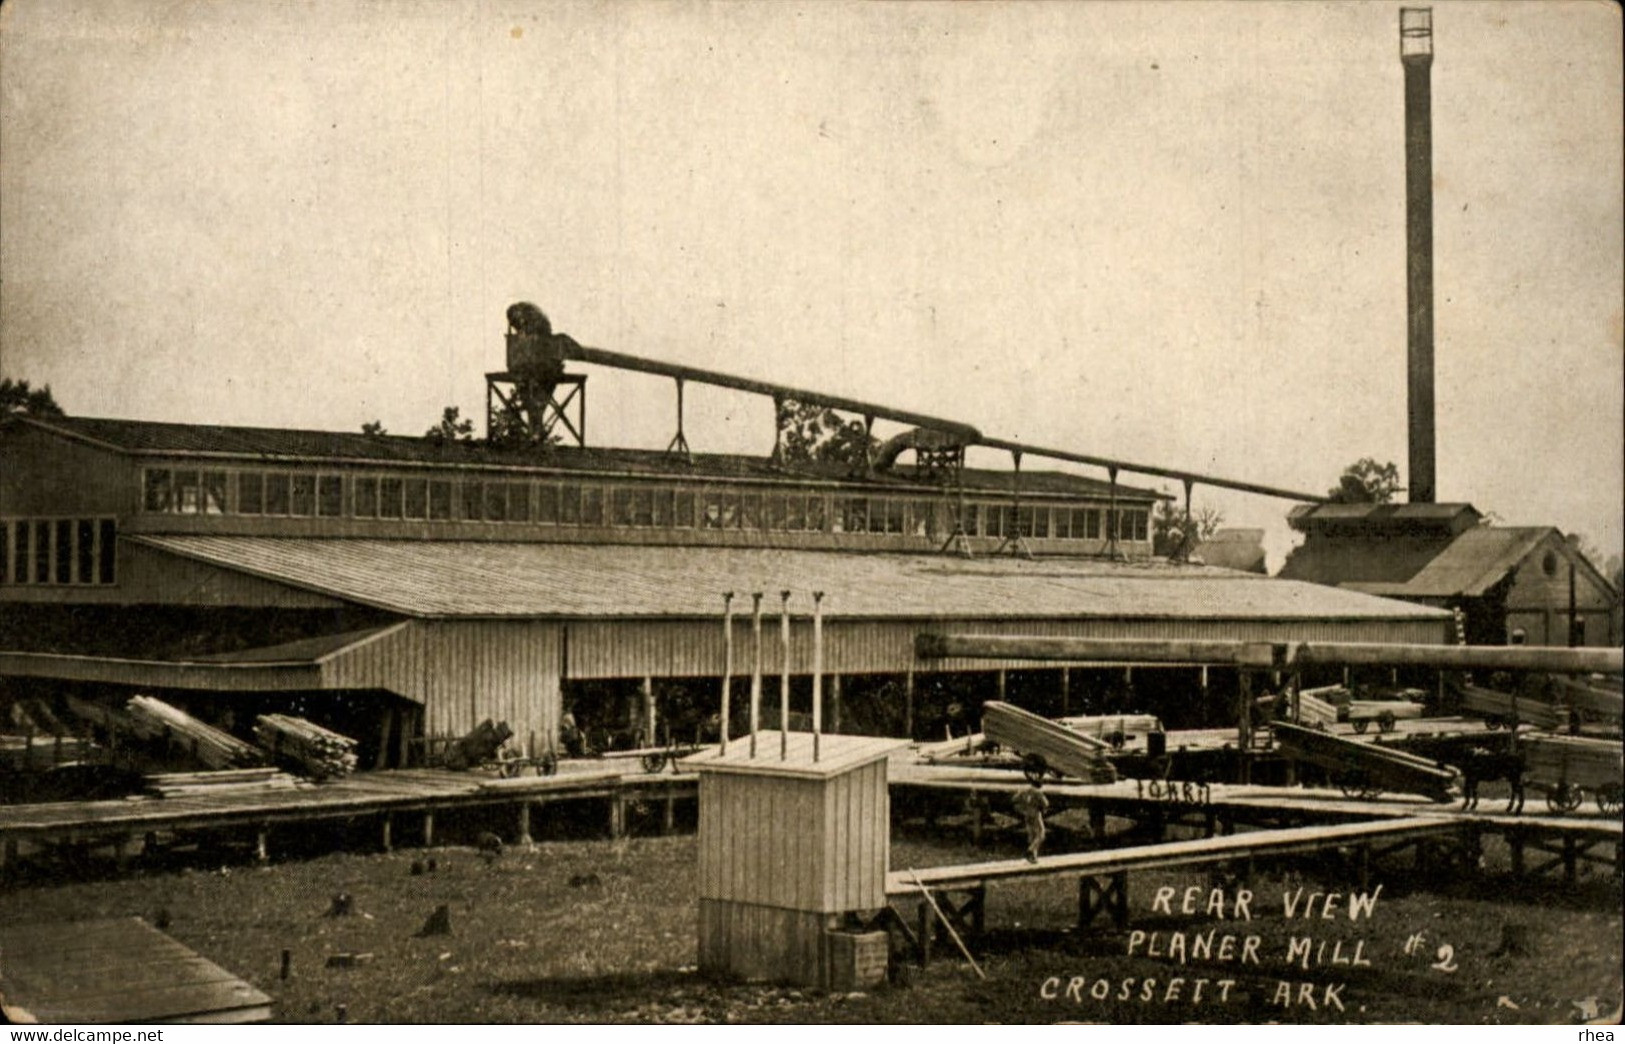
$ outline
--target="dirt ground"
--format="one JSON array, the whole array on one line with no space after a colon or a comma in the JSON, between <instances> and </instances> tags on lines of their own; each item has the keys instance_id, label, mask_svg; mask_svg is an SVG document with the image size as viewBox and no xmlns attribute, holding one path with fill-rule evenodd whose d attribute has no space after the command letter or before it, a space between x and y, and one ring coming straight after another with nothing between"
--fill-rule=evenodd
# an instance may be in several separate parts
<instances>
[{"instance_id":1,"label":"dirt ground","mask_svg":"<svg viewBox=\"0 0 1625 1044\"><path fill-rule=\"evenodd\" d=\"M259 866L244 863L145 870L110 879L26 884L0 894L0 921L15 923L138 915L167 922L168 933L272 995L277 1022L454 1023L1286 1022L1573 1023L1617 1013L1621 996L1621 888L1617 877L1587 874L1576 885L1522 883L1496 876L1455 884L1384 876L1369 917L1348 920L1350 883L1290 868L1226 886L1216 901L1205 871L1137 875L1131 880L1129 929L1076 931L1077 885L1061 880L1014 883L989 889L986 938L976 946L985 980L943 945L929 969L901 963L892 983L851 995L706 981L695 969L695 840L691 837L552 842L487 861L469 847L331 856ZM1013 855L1013 838L994 851L907 836L892 845L894 869ZM1331 916L1286 916L1284 898L1302 892L1341 892ZM416 935L439 906L448 907L450 935ZM1249 889L1248 919L1236 918L1237 887ZM328 914L339 893L350 896L349 916ZM327 966L330 956L367 954L347 966ZM290 975L280 978L281 951L290 953ZM1310 939L1309 952L1292 950L1294 938ZM1212 950L1197 949L1211 930Z\"/></svg>"}]
</instances>

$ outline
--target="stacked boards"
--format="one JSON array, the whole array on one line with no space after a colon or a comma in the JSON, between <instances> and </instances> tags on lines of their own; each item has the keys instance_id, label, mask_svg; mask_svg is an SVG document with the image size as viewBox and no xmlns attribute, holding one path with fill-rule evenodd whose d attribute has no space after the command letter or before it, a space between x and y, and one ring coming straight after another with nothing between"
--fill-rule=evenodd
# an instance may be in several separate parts
<instances>
[{"instance_id":1,"label":"stacked boards","mask_svg":"<svg viewBox=\"0 0 1625 1044\"><path fill-rule=\"evenodd\" d=\"M1105 741L1079 733L1063 725L1004 702L990 701L982 707L982 729L986 739L1021 755L1024 769L1031 778L1037 779L1050 772L1092 783L1109 783L1117 781L1117 771L1108 758L1113 749Z\"/></svg>"},{"instance_id":2,"label":"stacked boards","mask_svg":"<svg viewBox=\"0 0 1625 1044\"><path fill-rule=\"evenodd\" d=\"M1388 746L1349 739L1279 721L1274 727L1276 741L1285 754L1293 759L1319 765L1332 771L1348 793L1370 795L1385 790L1420 794L1438 802L1449 802L1458 796L1459 773L1452 767Z\"/></svg>"}]
</instances>

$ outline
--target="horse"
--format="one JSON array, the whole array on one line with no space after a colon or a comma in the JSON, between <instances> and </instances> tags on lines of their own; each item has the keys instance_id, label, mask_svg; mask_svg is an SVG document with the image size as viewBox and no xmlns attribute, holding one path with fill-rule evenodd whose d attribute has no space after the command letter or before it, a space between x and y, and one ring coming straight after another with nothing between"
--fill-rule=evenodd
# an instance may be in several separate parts
<instances>
[{"instance_id":1,"label":"horse","mask_svg":"<svg viewBox=\"0 0 1625 1044\"><path fill-rule=\"evenodd\" d=\"M1524 755L1516 751L1497 752L1481 747L1472 747L1458 763L1463 772L1464 810L1476 809L1478 801L1478 787L1480 782L1504 779L1512 786L1506 811L1514 814L1522 812L1525 798L1524 777L1526 766Z\"/></svg>"}]
</instances>

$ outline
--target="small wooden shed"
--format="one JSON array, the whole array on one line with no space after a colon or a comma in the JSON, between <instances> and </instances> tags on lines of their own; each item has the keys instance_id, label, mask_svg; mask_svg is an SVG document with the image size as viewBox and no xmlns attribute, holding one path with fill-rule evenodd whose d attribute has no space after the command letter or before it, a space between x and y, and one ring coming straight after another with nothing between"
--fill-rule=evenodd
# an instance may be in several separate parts
<instances>
[{"instance_id":1,"label":"small wooden shed","mask_svg":"<svg viewBox=\"0 0 1625 1044\"><path fill-rule=\"evenodd\" d=\"M731 742L725 755L711 750L684 763L699 771L699 965L704 974L823 987L830 982L830 931L839 927L847 912L880 910L886 904L885 882L889 858L889 807L886 757L904 744L899 740L839 735L820 735L818 760L813 760L814 735L791 732L781 757L781 733L762 732L753 758L749 737Z\"/></svg>"}]
</instances>

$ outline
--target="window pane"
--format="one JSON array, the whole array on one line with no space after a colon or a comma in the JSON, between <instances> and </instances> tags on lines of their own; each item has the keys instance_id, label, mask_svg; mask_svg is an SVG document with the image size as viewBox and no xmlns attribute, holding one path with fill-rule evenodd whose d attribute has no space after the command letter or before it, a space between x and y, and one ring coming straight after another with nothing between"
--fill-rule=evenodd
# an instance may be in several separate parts
<instances>
[{"instance_id":1,"label":"window pane","mask_svg":"<svg viewBox=\"0 0 1625 1044\"><path fill-rule=\"evenodd\" d=\"M784 493L775 492L764 495L764 508L763 523L766 529L778 531L785 529L786 510L785 505L786 497Z\"/></svg>"},{"instance_id":2,"label":"window pane","mask_svg":"<svg viewBox=\"0 0 1625 1044\"><path fill-rule=\"evenodd\" d=\"M174 474L174 490L175 510L184 514L196 514L201 512L201 496L199 474L196 470L177 470Z\"/></svg>"},{"instance_id":3,"label":"window pane","mask_svg":"<svg viewBox=\"0 0 1625 1044\"><path fill-rule=\"evenodd\" d=\"M296 473L291 478L291 495L290 514L301 516L309 516L315 514L315 500L316 476L308 473Z\"/></svg>"},{"instance_id":4,"label":"window pane","mask_svg":"<svg viewBox=\"0 0 1625 1044\"><path fill-rule=\"evenodd\" d=\"M487 521L499 522L506 521L508 515L507 511L506 484L501 482L484 482L484 516Z\"/></svg>"},{"instance_id":5,"label":"window pane","mask_svg":"<svg viewBox=\"0 0 1625 1044\"><path fill-rule=\"evenodd\" d=\"M24 584L29 583L30 567L30 525L26 522L18 522L14 529L14 541L12 565L10 575L13 583Z\"/></svg>"},{"instance_id":6,"label":"window pane","mask_svg":"<svg viewBox=\"0 0 1625 1044\"><path fill-rule=\"evenodd\" d=\"M899 499L886 499L886 533L902 533L904 529L904 522L905 502Z\"/></svg>"},{"instance_id":7,"label":"window pane","mask_svg":"<svg viewBox=\"0 0 1625 1044\"><path fill-rule=\"evenodd\" d=\"M93 583L95 578L95 524L90 518L76 521L75 543L76 549L76 561L74 581L78 583Z\"/></svg>"},{"instance_id":8,"label":"window pane","mask_svg":"<svg viewBox=\"0 0 1625 1044\"><path fill-rule=\"evenodd\" d=\"M404 484L404 517L411 519L424 519L427 515L428 482L424 479L405 479Z\"/></svg>"},{"instance_id":9,"label":"window pane","mask_svg":"<svg viewBox=\"0 0 1625 1044\"><path fill-rule=\"evenodd\" d=\"M510 522L529 522L531 518L531 487L529 482L513 482L507 484L508 494L508 516Z\"/></svg>"},{"instance_id":10,"label":"window pane","mask_svg":"<svg viewBox=\"0 0 1625 1044\"><path fill-rule=\"evenodd\" d=\"M704 493L703 514L700 525L704 528L721 528L723 515L723 499L720 491L708 490Z\"/></svg>"},{"instance_id":11,"label":"window pane","mask_svg":"<svg viewBox=\"0 0 1625 1044\"><path fill-rule=\"evenodd\" d=\"M374 477L363 477L353 480L354 512L355 517L372 518L377 517L378 491L378 480Z\"/></svg>"},{"instance_id":12,"label":"window pane","mask_svg":"<svg viewBox=\"0 0 1625 1044\"><path fill-rule=\"evenodd\" d=\"M612 524L619 526L630 526L632 522L632 489L624 487L617 487L612 492Z\"/></svg>"},{"instance_id":13,"label":"window pane","mask_svg":"<svg viewBox=\"0 0 1625 1044\"><path fill-rule=\"evenodd\" d=\"M451 507L452 499L450 482L443 480L431 480L429 484L429 517L434 520L446 520L451 518Z\"/></svg>"},{"instance_id":14,"label":"window pane","mask_svg":"<svg viewBox=\"0 0 1625 1044\"><path fill-rule=\"evenodd\" d=\"M790 531L800 531L806 529L806 494L792 493L787 498L784 527Z\"/></svg>"},{"instance_id":15,"label":"window pane","mask_svg":"<svg viewBox=\"0 0 1625 1044\"><path fill-rule=\"evenodd\" d=\"M110 585L115 582L116 532L115 522L109 518L99 521L99 542L98 546L99 564L99 583Z\"/></svg>"},{"instance_id":16,"label":"window pane","mask_svg":"<svg viewBox=\"0 0 1625 1044\"><path fill-rule=\"evenodd\" d=\"M673 491L668 489L661 489L652 491L651 518L651 525L663 527L672 526L674 509L673 498Z\"/></svg>"},{"instance_id":17,"label":"window pane","mask_svg":"<svg viewBox=\"0 0 1625 1044\"><path fill-rule=\"evenodd\" d=\"M554 524L559 521L559 504L558 487L551 483L543 483L537 487L537 500L536 521L541 523Z\"/></svg>"},{"instance_id":18,"label":"window pane","mask_svg":"<svg viewBox=\"0 0 1625 1044\"><path fill-rule=\"evenodd\" d=\"M811 495L807 502L807 518L806 529L812 531L823 531L826 527L826 501L822 495Z\"/></svg>"},{"instance_id":19,"label":"window pane","mask_svg":"<svg viewBox=\"0 0 1625 1044\"><path fill-rule=\"evenodd\" d=\"M72 545L73 525L71 520L61 519L54 523L55 535L54 549L55 571L55 583L64 585L72 583L73 550Z\"/></svg>"},{"instance_id":20,"label":"window pane","mask_svg":"<svg viewBox=\"0 0 1625 1044\"><path fill-rule=\"evenodd\" d=\"M465 480L462 484L462 519L470 521L483 519L483 487L478 481Z\"/></svg>"},{"instance_id":21,"label":"window pane","mask_svg":"<svg viewBox=\"0 0 1625 1044\"><path fill-rule=\"evenodd\" d=\"M343 484L341 476L331 475L323 475L319 481L318 511L321 516L336 517L343 514Z\"/></svg>"},{"instance_id":22,"label":"window pane","mask_svg":"<svg viewBox=\"0 0 1625 1044\"><path fill-rule=\"evenodd\" d=\"M692 527L695 523L696 495L691 491L680 490L675 492L674 502L673 525L682 528Z\"/></svg>"},{"instance_id":23,"label":"window pane","mask_svg":"<svg viewBox=\"0 0 1625 1044\"><path fill-rule=\"evenodd\" d=\"M1046 538L1050 536L1050 519L1051 511L1049 507L1041 505L1034 508L1033 527L1032 535L1036 538Z\"/></svg>"},{"instance_id":24,"label":"window pane","mask_svg":"<svg viewBox=\"0 0 1625 1044\"><path fill-rule=\"evenodd\" d=\"M242 514L262 514L264 509L263 492L263 474L256 472L238 474L238 512Z\"/></svg>"},{"instance_id":25,"label":"window pane","mask_svg":"<svg viewBox=\"0 0 1625 1044\"><path fill-rule=\"evenodd\" d=\"M147 469L144 473L144 489L143 502L144 510L154 512L170 512L173 508L172 486L170 472L163 469Z\"/></svg>"},{"instance_id":26,"label":"window pane","mask_svg":"<svg viewBox=\"0 0 1625 1044\"><path fill-rule=\"evenodd\" d=\"M762 496L757 493L745 493L740 495L739 505L739 524L741 528L754 530L760 528L762 517Z\"/></svg>"},{"instance_id":27,"label":"window pane","mask_svg":"<svg viewBox=\"0 0 1625 1044\"><path fill-rule=\"evenodd\" d=\"M561 486L559 520L565 524L579 524L581 520L581 488L579 484L573 483L566 483Z\"/></svg>"},{"instance_id":28,"label":"window pane","mask_svg":"<svg viewBox=\"0 0 1625 1044\"><path fill-rule=\"evenodd\" d=\"M40 521L33 523L34 574L34 582L42 584L50 582L50 526L48 522Z\"/></svg>"},{"instance_id":29,"label":"window pane","mask_svg":"<svg viewBox=\"0 0 1625 1044\"><path fill-rule=\"evenodd\" d=\"M639 526L649 526L653 524L653 496L652 491L646 488L639 488L634 491L633 502L633 524Z\"/></svg>"},{"instance_id":30,"label":"window pane","mask_svg":"<svg viewBox=\"0 0 1625 1044\"><path fill-rule=\"evenodd\" d=\"M398 519L402 517L403 497L403 479L387 477L380 479L378 511L380 518Z\"/></svg>"},{"instance_id":31,"label":"window pane","mask_svg":"<svg viewBox=\"0 0 1625 1044\"><path fill-rule=\"evenodd\" d=\"M272 473L266 475L266 513L272 515L285 515L289 513L290 500L289 475Z\"/></svg>"},{"instance_id":32,"label":"window pane","mask_svg":"<svg viewBox=\"0 0 1625 1044\"><path fill-rule=\"evenodd\" d=\"M604 489L595 485L585 487L583 491L582 514L581 523L588 525L602 525L604 521Z\"/></svg>"}]
</instances>

